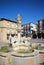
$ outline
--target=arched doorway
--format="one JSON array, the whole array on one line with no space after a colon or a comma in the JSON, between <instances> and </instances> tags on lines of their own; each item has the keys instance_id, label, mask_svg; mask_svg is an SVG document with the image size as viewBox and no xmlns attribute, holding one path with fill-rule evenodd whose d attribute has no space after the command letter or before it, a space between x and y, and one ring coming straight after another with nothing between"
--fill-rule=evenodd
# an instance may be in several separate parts
<instances>
[{"instance_id":1,"label":"arched doorway","mask_svg":"<svg viewBox=\"0 0 44 65\"><path fill-rule=\"evenodd\" d=\"M41 33L38 33L37 35L40 40L41 38Z\"/></svg>"},{"instance_id":2,"label":"arched doorway","mask_svg":"<svg viewBox=\"0 0 44 65\"><path fill-rule=\"evenodd\" d=\"M44 40L44 33L42 33L42 37Z\"/></svg>"}]
</instances>

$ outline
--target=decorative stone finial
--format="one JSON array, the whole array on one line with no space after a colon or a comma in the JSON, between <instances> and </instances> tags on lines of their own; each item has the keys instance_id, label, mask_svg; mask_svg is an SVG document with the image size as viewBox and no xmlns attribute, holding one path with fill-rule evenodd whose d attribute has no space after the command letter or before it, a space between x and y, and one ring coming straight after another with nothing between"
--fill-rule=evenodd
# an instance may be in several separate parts
<instances>
[{"instance_id":1,"label":"decorative stone finial","mask_svg":"<svg viewBox=\"0 0 44 65\"><path fill-rule=\"evenodd\" d=\"M21 23L21 17L19 13L16 18L17 22Z\"/></svg>"}]
</instances>

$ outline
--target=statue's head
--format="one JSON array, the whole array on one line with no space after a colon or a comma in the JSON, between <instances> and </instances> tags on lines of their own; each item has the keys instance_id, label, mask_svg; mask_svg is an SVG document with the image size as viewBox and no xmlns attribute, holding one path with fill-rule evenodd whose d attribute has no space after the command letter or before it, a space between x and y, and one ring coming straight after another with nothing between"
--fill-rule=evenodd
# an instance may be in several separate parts
<instances>
[{"instance_id":1,"label":"statue's head","mask_svg":"<svg viewBox=\"0 0 44 65\"><path fill-rule=\"evenodd\" d=\"M16 18L17 22L21 23L21 17L19 13Z\"/></svg>"}]
</instances>

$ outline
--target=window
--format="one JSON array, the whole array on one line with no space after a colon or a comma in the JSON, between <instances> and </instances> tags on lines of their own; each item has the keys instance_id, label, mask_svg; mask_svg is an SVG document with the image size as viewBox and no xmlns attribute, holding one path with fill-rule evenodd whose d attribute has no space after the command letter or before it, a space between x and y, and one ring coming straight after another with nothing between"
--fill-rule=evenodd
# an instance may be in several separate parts
<instances>
[{"instance_id":1,"label":"window","mask_svg":"<svg viewBox=\"0 0 44 65\"><path fill-rule=\"evenodd\" d=\"M7 40L9 40L9 38L10 34L7 34Z\"/></svg>"},{"instance_id":2,"label":"window","mask_svg":"<svg viewBox=\"0 0 44 65\"><path fill-rule=\"evenodd\" d=\"M29 26L29 30L30 32L30 28Z\"/></svg>"},{"instance_id":3,"label":"window","mask_svg":"<svg viewBox=\"0 0 44 65\"><path fill-rule=\"evenodd\" d=\"M37 38L37 35L35 34L33 34L32 38L35 39Z\"/></svg>"},{"instance_id":4,"label":"window","mask_svg":"<svg viewBox=\"0 0 44 65\"><path fill-rule=\"evenodd\" d=\"M14 35L16 34L11 34L12 37L16 36Z\"/></svg>"},{"instance_id":5,"label":"window","mask_svg":"<svg viewBox=\"0 0 44 65\"><path fill-rule=\"evenodd\" d=\"M44 31L44 21L42 24L42 28Z\"/></svg>"},{"instance_id":6,"label":"window","mask_svg":"<svg viewBox=\"0 0 44 65\"><path fill-rule=\"evenodd\" d=\"M41 38L41 33L38 33L37 37L38 35L38 38Z\"/></svg>"},{"instance_id":7,"label":"window","mask_svg":"<svg viewBox=\"0 0 44 65\"><path fill-rule=\"evenodd\" d=\"M44 33L42 33L42 37L44 40Z\"/></svg>"}]
</instances>

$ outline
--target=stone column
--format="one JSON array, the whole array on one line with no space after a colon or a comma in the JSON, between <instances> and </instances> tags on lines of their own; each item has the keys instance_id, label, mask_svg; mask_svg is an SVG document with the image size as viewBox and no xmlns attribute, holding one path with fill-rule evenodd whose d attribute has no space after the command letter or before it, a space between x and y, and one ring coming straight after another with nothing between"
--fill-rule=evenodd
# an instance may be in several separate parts
<instances>
[{"instance_id":1,"label":"stone column","mask_svg":"<svg viewBox=\"0 0 44 65\"><path fill-rule=\"evenodd\" d=\"M16 18L17 22L17 26L18 38L18 44L20 42L21 34L21 18L19 13Z\"/></svg>"}]
</instances>

